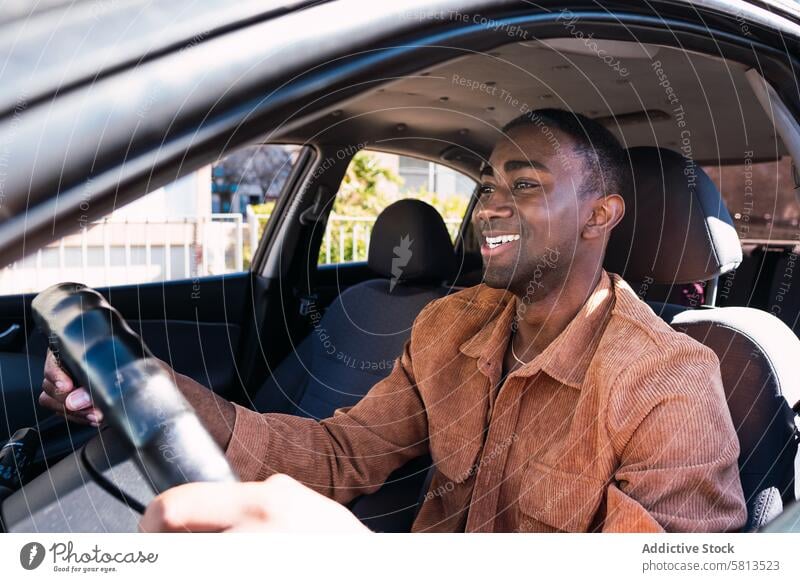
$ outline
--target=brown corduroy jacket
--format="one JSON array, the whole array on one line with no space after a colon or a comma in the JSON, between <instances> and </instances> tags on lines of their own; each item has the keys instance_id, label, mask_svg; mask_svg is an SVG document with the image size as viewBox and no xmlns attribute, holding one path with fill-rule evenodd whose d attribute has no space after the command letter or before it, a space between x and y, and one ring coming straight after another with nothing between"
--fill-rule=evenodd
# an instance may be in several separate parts
<instances>
[{"instance_id":1,"label":"brown corduroy jacket","mask_svg":"<svg viewBox=\"0 0 800 582\"><path fill-rule=\"evenodd\" d=\"M572 322L540 355L501 381L503 361L518 301L511 293L479 285L432 302L416 317L410 338L388 377L377 383L357 405L341 410L322 422L281 414L260 414L237 405L234 432L225 454L244 480L262 480L276 472L286 473L339 502L379 489L391 472L413 458L430 451L436 470L412 531L629 532L717 532L739 530L747 520L737 463L739 445L724 397L718 359L712 350L665 324L618 275L604 272L596 288Z\"/></svg>"}]
</instances>

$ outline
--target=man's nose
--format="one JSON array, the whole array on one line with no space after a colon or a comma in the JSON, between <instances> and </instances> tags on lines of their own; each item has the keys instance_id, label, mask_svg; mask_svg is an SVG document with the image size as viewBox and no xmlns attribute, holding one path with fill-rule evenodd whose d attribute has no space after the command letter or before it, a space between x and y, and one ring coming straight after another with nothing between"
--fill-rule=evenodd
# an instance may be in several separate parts
<instances>
[{"instance_id":1,"label":"man's nose","mask_svg":"<svg viewBox=\"0 0 800 582\"><path fill-rule=\"evenodd\" d=\"M493 219L511 217L513 213L513 207L510 197L496 191L479 199L475 207L474 218L480 222L489 222Z\"/></svg>"}]
</instances>

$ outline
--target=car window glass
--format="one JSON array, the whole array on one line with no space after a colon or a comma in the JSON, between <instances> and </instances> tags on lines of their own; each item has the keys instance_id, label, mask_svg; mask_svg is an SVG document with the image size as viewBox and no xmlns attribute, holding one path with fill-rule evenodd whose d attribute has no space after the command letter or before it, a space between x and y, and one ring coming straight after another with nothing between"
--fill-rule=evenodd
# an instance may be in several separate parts
<instances>
[{"instance_id":1,"label":"car window glass","mask_svg":"<svg viewBox=\"0 0 800 582\"><path fill-rule=\"evenodd\" d=\"M797 234L800 223L800 209L795 192L795 185L792 173L792 159L786 155L778 161L759 162L745 156L741 163L722 165L704 166L704 169L719 188L731 216L743 243L754 242L767 242L774 243L780 240L798 242Z\"/></svg>"},{"instance_id":2,"label":"car window glass","mask_svg":"<svg viewBox=\"0 0 800 582\"><path fill-rule=\"evenodd\" d=\"M350 164L336 197L333 208L328 220L320 251L319 265L366 261L372 227L379 213L393 202L403 198L415 198L429 203L441 214L454 242L457 235L476 184L471 178L443 165L411 157L365 150L356 154Z\"/></svg>"},{"instance_id":3,"label":"car window glass","mask_svg":"<svg viewBox=\"0 0 800 582\"><path fill-rule=\"evenodd\" d=\"M729 271L719 278L717 285L716 305L725 306L747 306L764 310L783 320L790 327L795 329L798 324L796 293L796 273L797 257L800 251L800 206L798 202L796 181L792 169L792 158L785 156L777 161L759 161L752 159L752 152L746 152L741 163L706 166L705 170L720 189L742 244L742 262L737 268Z\"/></svg>"},{"instance_id":4,"label":"car window glass","mask_svg":"<svg viewBox=\"0 0 800 582\"><path fill-rule=\"evenodd\" d=\"M0 294L19 294L39 291L57 282L74 281L95 287L145 283L219 275L247 270L254 250L299 153L300 147L269 144L246 147L231 153L213 164L199 169L116 210L101 220L81 223L79 230L32 253L23 259L0 270Z\"/></svg>"}]
</instances>

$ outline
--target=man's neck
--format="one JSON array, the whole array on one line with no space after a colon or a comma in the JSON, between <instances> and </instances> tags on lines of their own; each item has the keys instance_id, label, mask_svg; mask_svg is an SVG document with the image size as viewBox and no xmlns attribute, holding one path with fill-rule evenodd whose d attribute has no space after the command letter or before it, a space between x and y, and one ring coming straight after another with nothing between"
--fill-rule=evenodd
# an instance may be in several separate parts
<instances>
[{"instance_id":1,"label":"man's neck","mask_svg":"<svg viewBox=\"0 0 800 582\"><path fill-rule=\"evenodd\" d=\"M513 348L517 358L527 362L539 355L569 324L579 312L599 282L601 272L597 271L591 276L574 274L535 303L525 304L523 298L517 297L517 319L515 327L516 330L509 343Z\"/></svg>"}]
</instances>

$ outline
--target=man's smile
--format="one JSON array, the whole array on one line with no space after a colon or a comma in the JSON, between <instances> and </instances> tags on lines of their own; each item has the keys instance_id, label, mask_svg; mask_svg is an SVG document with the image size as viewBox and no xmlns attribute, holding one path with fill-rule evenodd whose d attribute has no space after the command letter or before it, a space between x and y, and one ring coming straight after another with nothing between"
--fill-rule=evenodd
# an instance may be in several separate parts
<instances>
[{"instance_id":1,"label":"man's smile","mask_svg":"<svg viewBox=\"0 0 800 582\"><path fill-rule=\"evenodd\" d=\"M515 244L520 238L520 234L500 234L493 236L484 236L484 242L481 246L481 252L483 256L493 256L515 246Z\"/></svg>"}]
</instances>

